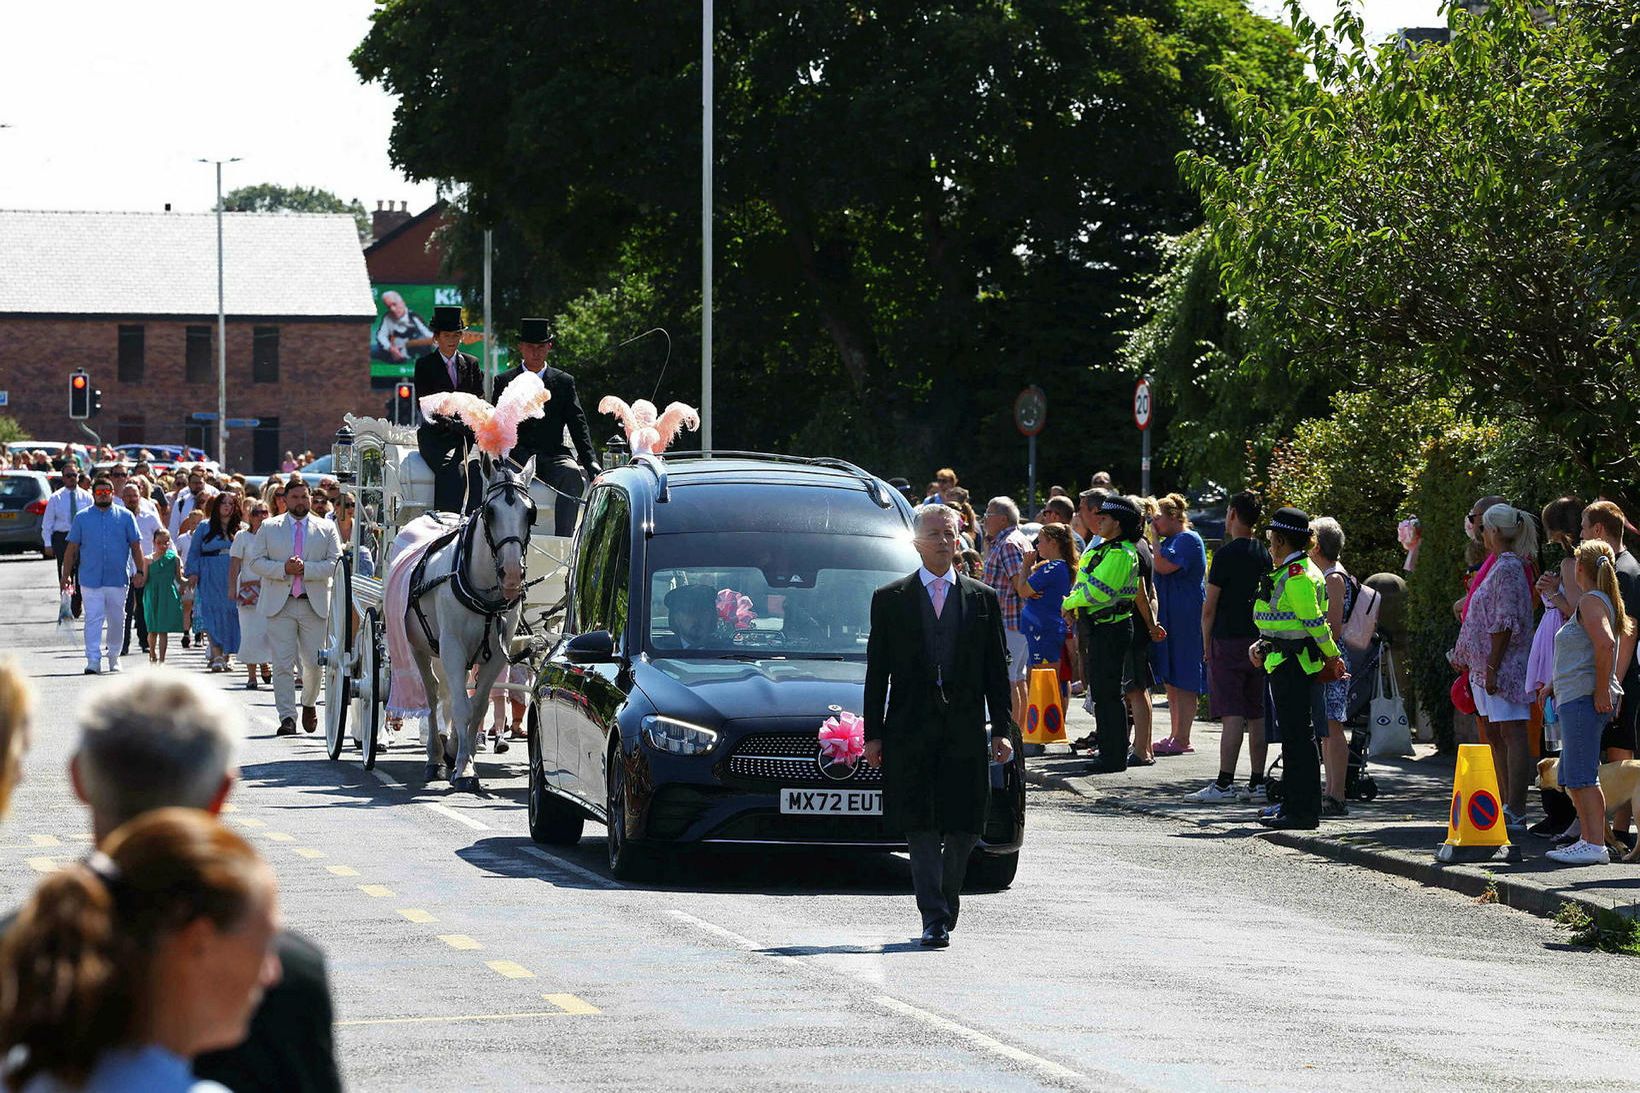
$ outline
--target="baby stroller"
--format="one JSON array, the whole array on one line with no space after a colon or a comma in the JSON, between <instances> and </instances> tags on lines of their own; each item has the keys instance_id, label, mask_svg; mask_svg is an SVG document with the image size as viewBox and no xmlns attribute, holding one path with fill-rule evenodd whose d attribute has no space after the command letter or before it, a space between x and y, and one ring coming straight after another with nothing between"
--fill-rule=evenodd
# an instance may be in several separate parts
<instances>
[{"instance_id":1,"label":"baby stroller","mask_svg":"<svg viewBox=\"0 0 1640 1093\"><path fill-rule=\"evenodd\" d=\"M1352 658L1352 668L1344 725L1349 739L1348 760L1345 783L1345 800L1373 801L1379 793L1376 782L1367 769L1370 723L1368 715L1372 697L1373 681L1377 673L1383 639L1376 635L1369 650ZM1277 773L1281 763L1279 755L1267 772L1266 781L1269 802L1276 803L1282 799L1281 780ZM1353 668L1353 661L1358 658L1362 663L1359 669Z\"/></svg>"}]
</instances>

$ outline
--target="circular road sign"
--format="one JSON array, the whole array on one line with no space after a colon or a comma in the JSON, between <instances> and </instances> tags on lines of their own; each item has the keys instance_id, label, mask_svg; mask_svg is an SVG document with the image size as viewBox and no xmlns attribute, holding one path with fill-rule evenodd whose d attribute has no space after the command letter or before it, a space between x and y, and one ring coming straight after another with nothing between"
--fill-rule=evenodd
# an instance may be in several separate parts
<instances>
[{"instance_id":1,"label":"circular road sign","mask_svg":"<svg viewBox=\"0 0 1640 1093\"><path fill-rule=\"evenodd\" d=\"M1133 416L1137 428L1142 431L1148 429L1153 415L1152 393L1148 380L1140 379L1136 384L1133 401Z\"/></svg>"},{"instance_id":2,"label":"circular road sign","mask_svg":"<svg viewBox=\"0 0 1640 1093\"><path fill-rule=\"evenodd\" d=\"M1029 437L1038 435L1044 427L1047 407L1046 395L1040 387L1032 385L1019 392L1014 405L1014 417L1016 425L1022 435Z\"/></svg>"}]
</instances>

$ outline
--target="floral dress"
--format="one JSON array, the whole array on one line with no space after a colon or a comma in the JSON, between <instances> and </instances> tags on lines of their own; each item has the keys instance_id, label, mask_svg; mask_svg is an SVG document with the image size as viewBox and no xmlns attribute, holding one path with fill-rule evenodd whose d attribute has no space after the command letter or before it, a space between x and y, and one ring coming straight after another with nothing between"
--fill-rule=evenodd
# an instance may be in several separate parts
<instances>
[{"instance_id":1,"label":"floral dress","mask_svg":"<svg viewBox=\"0 0 1640 1093\"><path fill-rule=\"evenodd\" d=\"M1484 694L1486 669L1491 653L1491 635L1507 629L1510 635L1497 675L1497 695L1511 703L1528 704L1534 699L1527 685L1528 665L1533 635L1531 581L1518 554L1500 553L1470 597L1455 651L1457 662L1467 667L1472 688L1476 694Z\"/></svg>"}]
</instances>

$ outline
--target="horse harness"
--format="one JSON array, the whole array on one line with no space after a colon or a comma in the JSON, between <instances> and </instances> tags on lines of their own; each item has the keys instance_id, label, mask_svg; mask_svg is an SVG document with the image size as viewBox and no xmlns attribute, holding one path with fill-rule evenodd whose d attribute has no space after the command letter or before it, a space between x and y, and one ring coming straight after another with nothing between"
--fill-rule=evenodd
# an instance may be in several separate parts
<instances>
[{"instance_id":1,"label":"horse harness","mask_svg":"<svg viewBox=\"0 0 1640 1093\"><path fill-rule=\"evenodd\" d=\"M470 612L485 617L485 628L477 650L465 666L469 670L481 659L487 662L491 657L491 635L501 616L522 601L528 582L512 600L499 596L501 577L500 548L510 543L518 543L522 554L527 558L529 531L535 521L536 505L525 486L515 480L507 479L486 486L483 502L501 493L522 498L528 512L524 535L509 535L497 541L488 522L474 517L472 513L462 516L458 526L431 542L411 574L409 603L433 655L439 655L439 644L421 606L421 598L448 581L456 600ZM467 574L467 564L472 552L473 537L480 526L491 553L497 582L487 588L474 587ZM429 580L425 574L430 558L453 540L455 544L451 567L447 573Z\"/></svg>"}]
</instances>

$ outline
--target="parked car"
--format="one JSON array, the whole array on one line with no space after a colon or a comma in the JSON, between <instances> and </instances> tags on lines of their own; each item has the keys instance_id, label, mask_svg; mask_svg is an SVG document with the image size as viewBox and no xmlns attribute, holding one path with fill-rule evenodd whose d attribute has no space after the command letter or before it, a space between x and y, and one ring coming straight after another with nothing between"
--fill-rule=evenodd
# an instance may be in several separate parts
<instances>
[{"instance_id":1,"label":"parked car","mask_svg":"<svg viewBox=\"0 0 1640 1093\"><path fill-rule=\"evenodd\" d=\"M862 763L843 768L822 764L817 732L832 712L862 709L870 602L875 589L916 569L920 561L911 544L912 509L889 484L843 461L759 455L682 453L664 459L645 457L601 475L592 486L573 546L564 632L538 675L529 720L529 833L539 842L573 844L587 817L607 824L610 869L621 878L640 877L667 854L692 845L843 847L864 853L904 849L903 839L882 825L881 772ZM1021 741L1010 726L1016 758L991 767L992 809L969 874L979 886L1006 886L1014 876L1023 835L1024 791ZM707 639L692 641L673 624L680 588L702 588L727 617Z\"/></svg>"},{"instance_id":2,"label":"parked car","mask_svg":"<svg viewBox=\"0 0 1640 1093\"><path fill-rule=\"evenodd\" d=\"M317 486L323 477L334 477L332 457L332 453L325 453L297 471L311 488ZM251 492L260 492L267 481L273 475L246 475L246 489Z\"/></svg>"},{"instance_id":3,"label":"parked car","mask_svg":"<svg viewBox=\"0 0 1640 1093\"><path fill-rule=\"evenodd\" d=\"M55 463L66 453L73 457L82 469L89 472L92 464L91 458L84 446L72 442L29 440L6 442L5 449L8 459L13 454L40 451L46 452Z\"/></svg>"},{"instance_id":4,"label":"parked car","mask_svg":"<svg viewBox=\"0 0 1640 1093\"><path fill-rule=\"evenodd\" d=\"M136 461L143 451L148 451L156 462L175 463L197 463L207 461L207 453L201 449L182 445L136 443L113 446L129 461Z\"/></svg>"},{"instance_id":5,"label":"parked car","mask_svg":"<svg viewBox=\"0 0 1640 1093\"><path fill-rule=\"evenodd\" d=\"M0 552L43 551L41 528L47 501L53 489L49 476L39 472L20 470L0 470Z\"/></svg>"},{"instance_id":6,"label":"parked car","mask_svg":"<svg viewBox=\"0 0 1640 1093\"><path fill-rule=\"evenodd\" d=\"M1194 530L1210 546L1222 541L1225 533L1225 515L1229 494L1225 488L1215 483L1210 482L1184 492L1188 504L1187 515Z\"/></svg>"}]
</instances>

